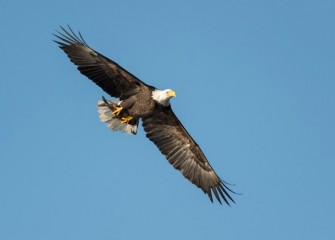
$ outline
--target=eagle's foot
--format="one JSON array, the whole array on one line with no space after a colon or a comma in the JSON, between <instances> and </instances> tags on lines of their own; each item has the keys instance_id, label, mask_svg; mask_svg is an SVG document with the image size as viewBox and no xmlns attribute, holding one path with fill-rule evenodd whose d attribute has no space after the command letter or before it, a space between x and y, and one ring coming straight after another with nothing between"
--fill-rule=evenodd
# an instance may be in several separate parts
<instances>
[{"instance_id":1,"label":"eagle's foot","mask_svg":"<svg viewBox=\"0 0 335 240\"><path fill-rule=\"evenodd\" d=\"M121 123L126 123L127 124L134 118L132 116L128 116L126 117L122 117L121 119Z\"/></svg>"},{"instance_id":2,"label":"eagle's foot","mask_svg":"<svg viewBox=\"0 0 335 240\"><path fill-rule=\"evenodd\" d=\"M113 115L118 116L121 112L123 109L120 105L120 107L116 106L112 105L114 106L112 106L114 111L112 113Z\"/></svg>"}]
</instances>

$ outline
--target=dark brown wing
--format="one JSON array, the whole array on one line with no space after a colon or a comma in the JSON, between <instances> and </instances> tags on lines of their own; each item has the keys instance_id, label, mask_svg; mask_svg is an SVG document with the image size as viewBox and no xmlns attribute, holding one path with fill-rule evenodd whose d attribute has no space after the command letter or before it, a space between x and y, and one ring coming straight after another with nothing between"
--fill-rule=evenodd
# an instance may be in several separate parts
<instances>
[{"instance_id":1,"label":"dark brown wing","mask_svg":"<svg viewBox=\"0 0 335 240\"><path fill-rule=\"evenodd\" d=\"M212 192L221 204L221 198L229 205L228 198L233 202L235 202L228 193L228 191L232 192L216 174L198 145L191 137L175 115L170 106L165 108L157 106L156 111L151 115L142 119L143 121L143 126L147 137L158 147L161 152L173 166L175 168L181 172L187 179L200 188L207 194L213 203Z\"/></svg>"},{"instance_id":2,"label":"dark brown wing","mask_svg":"<svg viewBox=\"0 0 335 240\"><path fill-rule=\"evenodd\" d=\"M61 27L63 32L58 32L59 35L55 35L59 40L54 42L59 43L59 46L68 56L73 63L78 66L78 70L98 85L107 93L113 97L120 98L121 100L139 92L141 87L145 86L151 88L153 88L140 80L113 61L102 55L89 47L84 40L81 35L77 36L71 29L67 30Z\"/></svg>"}]
</instances>

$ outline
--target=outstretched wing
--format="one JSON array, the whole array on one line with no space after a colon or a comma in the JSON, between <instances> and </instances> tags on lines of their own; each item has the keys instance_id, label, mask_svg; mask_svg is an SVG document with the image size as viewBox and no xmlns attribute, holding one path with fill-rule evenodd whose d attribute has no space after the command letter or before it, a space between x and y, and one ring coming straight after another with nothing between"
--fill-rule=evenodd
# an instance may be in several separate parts
<instances>
[{"instance_id":1,"label":"outstretched wing","mask_svg":"<svg viewBox=\"0 0 335 240\"><path fill-rule=\"evenodd\" d=\"M213 202L212 194L213 192L217 200L221 203L221 198L229 205L228 199L234 202L228 192L232 192L217 175L211 166L198 145L192 138L175 115L170 106L161 109L157 109L152 115L142 118L144 130L147 132L146 136L158 147L161 152L174 167L182 173L184 177L203 190L204 193L208 195L211 201Z\"/></svg>"},{"instance_id":2,"label":"outstretched wing","mask_svg":"<svg viewBox=\"0 0 335 240\"><path fill-rule=\"evenodd\" d=\"M121 100L139 92L141 87L145 86L151 88L152 87L146 84L113 61L102 55L89 47L80 34L80 32L78 37L70 28L67 30L62 27L61 28L63 32L58 32L58 35L54 35L59 39L55 41L59 46L68 56L73 63L78 66L78 70L98 85L107 93L113 97L120 98Z\"/></svg>"}]
</instances>

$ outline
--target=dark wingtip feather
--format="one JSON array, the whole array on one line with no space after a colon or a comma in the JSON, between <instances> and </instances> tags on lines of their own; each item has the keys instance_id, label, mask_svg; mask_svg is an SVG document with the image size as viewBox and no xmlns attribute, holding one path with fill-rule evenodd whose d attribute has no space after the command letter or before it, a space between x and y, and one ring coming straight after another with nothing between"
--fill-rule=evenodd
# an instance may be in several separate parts
<instances>
[{"instance_id":1,"label":"dark wingtip feather","mask_svg":"<svg viewBox=\"0 0 335 240\"><path fill-rule=\"evenodd\" d=\"M55 42L61 46L76 44L80 44L83 45L88 46L81 34L82 33L78 32L78 35L74 32L70 26L68 24L68 29L67 29L60 25L61 31L55 31L59 34L53 34L55 37L62 41L62 42L55 40L53 41Z\"/></svg>"},{"instance_id":2,"label":"dark wingtip feather","mask_svg":"<svg viewBox=\"0 0 335 240\"><path fill-rule=\"evenodd\" d=\"M84 39L80 32L78 32L80 37L80 38L87 47L88 45Z\"/></svg>"},{"instance_id":3,"label":"dark wingtip feather","mask_svg":"<svg viewBox=\"0 0 335 240\"><path fill-rule=\"evenodd\" d=\"M217 189L219 193L224 200L229 207L230 205L230 204L227 200L225 196L220 187L217 188ZM232 201L235 203L233 200Z\"/></svg>"},{"instance_id":4,"label":"dark wingtip feather","mask_svg":"<svg viewBox=\"0 0 335 240\"><path fill-rule=\"evenodd\" d=\"M236 186L236 184L232 184L228 182L221 179L220 178L220 182L222 182L227 185L234 186Z\"/></svg>"},{"instance_id":5,"label":"dark wingtip feather","mask_svg":"<svg viewBox=\"0 0 335 240\"><path fill-rule=\"evenodd\" d=\"M233 199L226 190L225 188L227 187L223 184L220 184L219 187L223 192L225 196L227 196L234 204L235 202Z\"/></svg>"},{"instance_id":6,"label":"dark wingtip feather","mask_svg":"<svg viewBox=\"0 0 335 240\"><path fill-rule=\"evenodd\" d=\"M226 182L221 179L220 180L220 185L223 185L226 189L232 193L236 194L237 195L244 195L242 193L238 193L232 190L228 187L227 188L227 184L233 186L235 186L235 184L230 184Z\"/></svg>"},{"instance_id":7,"label":"dark wingtip feather","mask_svg":"<svg viewBox=\"0 0 335 240\"><path fill-rule=\"evenodd\" d=\"M56 40L51 40L54 42L58 44L60 48L61 47L63 46L61 45L65 44L61 42ZM55 35L57 37L54 33L53 35Z\"/></svg>"},{"instance_id":8,"label":"dark wingtip feather","mask_svg":"<svg viewBox=\"0 0 335 240\"><path fill-rule=\"evenodd\" d=\"M213 203L213 200L211 191L209 190L208 192L207 190L207 194L211 202Z\"/></svg>"},{"instance_id":9,"label":"dark wingtip feather","mask_svg":"<svg viewBox=\"0 0 335 240\"><path fill-rule=\"evenodd\" d=\"M235 192L230 189L226 186L225 182L220 179L220 182L215 186L206 191L204 191L208 196L211 202L213 203L213 199L212 192L219 203L222 205L222 198L228 206L231 206L230 201L234 203L235 205L235 201L229 194L230 191L231 193L241 195L241 194Z\"/></svg>"},{"instance_id":10,"label":"dark wingtip feather","mask_svg":"<svg viewBox=\"0 0 335 240\"><path fill-rule=\"evenodd\" d=\"M222 202L221 201L218 193L216 187L215 187L213 188L212 189L212 190L216 198L219 202L222 206ZM227 204L229 205L228 202ZM225 198L224 199L225 201Z\"/></svg>"}]
</instances>

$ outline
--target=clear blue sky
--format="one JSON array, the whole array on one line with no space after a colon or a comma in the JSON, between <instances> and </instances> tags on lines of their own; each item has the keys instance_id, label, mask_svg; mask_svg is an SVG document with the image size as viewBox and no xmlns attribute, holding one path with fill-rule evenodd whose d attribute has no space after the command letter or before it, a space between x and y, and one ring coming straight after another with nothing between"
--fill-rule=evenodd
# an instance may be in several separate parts
<instances>
[{"instance_id":1,"label":"clear blue sky","mask_svg":"<svg viewBox=\"0 0 335 240\"><path fill-rule=\"evenodd\" d=\"M0 0L1 45L0 102L0 240L146 239L158 239L305 239L335 239L335 174L335 1L296 1L292 0L274 1L113 1L11 1ZM52 33L67 24L80 31L90 46L114 60L146 82L159 88L173 88L177 93L177 98L172 100L173 109L203 150L221 178L237 185L232 188L244 195L235 197L236 204L231 207L212 204L204 194L173 169L152 143L147 140L141 127L137 137L112 132L98 119L96 101L107 95L78 72L62 51L52 41Z\"/></svg>"}]
</instances>

